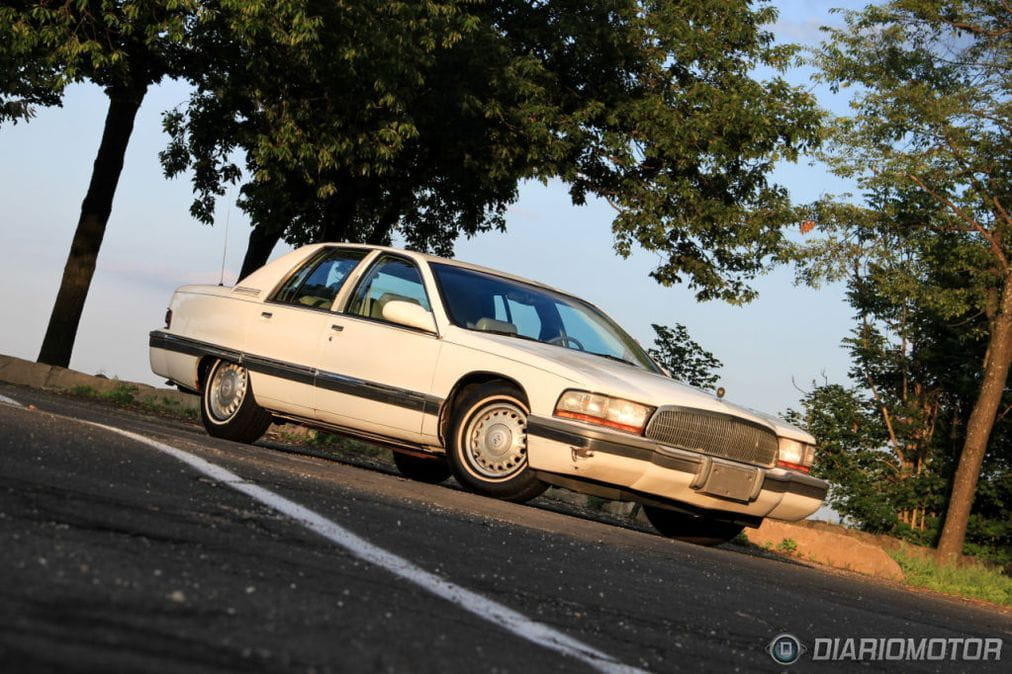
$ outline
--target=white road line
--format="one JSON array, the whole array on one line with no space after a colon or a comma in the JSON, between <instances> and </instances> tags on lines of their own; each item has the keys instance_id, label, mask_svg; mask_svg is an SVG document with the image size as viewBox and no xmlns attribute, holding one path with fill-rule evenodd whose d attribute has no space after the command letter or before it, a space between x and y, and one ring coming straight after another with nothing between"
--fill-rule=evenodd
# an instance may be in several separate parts
<instances>
[{"instance_id":1,"label":"white road line","mask_svg":"<svg viewBox=\"0 0 1012 674\"><path fill-rule=\"evenodd\" d=\"M430 573L411 562L375 545L317 513L256 484L246 481L230 471L195 455L138 434L111 426L90 422L85 422L145 444L184 462L207 476L245 494L287 516L314 532L330 540L350 553L424 589L497 626L538 645L582 661L601 672L612 673L633 673L644 671L623 664L606 654L547 625L535 621L499 603Z\"/></svg>"},{"instance_id":2,"label":"white road line","mask_svg":"<svg viewBox=\"0 0 1012 674\"><path fill-rule=\"evenodd\" d=\"M0 403L18 407L23 407L23 405L17 401L4 395L0 394Z\"/></svg>"}]
</instances>

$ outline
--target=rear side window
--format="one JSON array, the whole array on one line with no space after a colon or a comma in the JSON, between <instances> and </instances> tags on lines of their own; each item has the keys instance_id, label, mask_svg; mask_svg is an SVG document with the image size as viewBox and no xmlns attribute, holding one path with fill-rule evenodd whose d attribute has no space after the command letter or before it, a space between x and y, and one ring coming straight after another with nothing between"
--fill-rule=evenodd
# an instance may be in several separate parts
<instances>
[{"instance_id":1,"label":"rear side window","mask_svg":"<svg viewBox=\"0 0 1012 674\"><path fill-rule=\"evenodd\" d=\"M338 293L351 272L366 254L365 250L348 250L336 249L312 259L287 281L274 297L274 301L312 308L329 309Z\"/></svg>"}]
</instances>

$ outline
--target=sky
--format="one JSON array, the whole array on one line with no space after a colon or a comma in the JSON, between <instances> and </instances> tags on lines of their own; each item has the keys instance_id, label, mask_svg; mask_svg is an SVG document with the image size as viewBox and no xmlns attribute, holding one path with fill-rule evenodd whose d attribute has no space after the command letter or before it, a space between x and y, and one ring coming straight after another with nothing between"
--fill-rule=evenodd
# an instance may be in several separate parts
<instances>
[{"instance_id":1,"label":"sky","mask_svg":"<svg viewBox=\"0 0 1012 674\"><path fill-rule=\"evenodd\" d=\"M646 346L653 341L652 323L685 325L692 337L723 362L720 382L731 401L776 414L795 407L814 380L844 382L849 362L840 344L851 328L851 314L838 285L816 290L794 286L791 269L781 268L758 280L759 299L742 308L715 302L699 304L686 286L661 287L648 276L658 258L641 250L624 260L615 254L610 226L615 212L600 200L575 208L561 183L522 185L518 202L508 211L506 234L491 233L457 243L455 257L539 280L581 296L600 306ZM164 179L156 155L167 143L161 128L161 112L185 102L189 88L177 82L166 82L149 91L137 119L71 363L72 369L161 386L148 364L148 331L160 327L173 288L188 283L218 283L224 263L224 283L235 283L249 231L249 221L235 205L235 190L219 203L214 227L195 222L188 211L192 196L188 178ZM0 353L35 360L46 328L100 137L108 100L97 86L85 84L68 88L62 108L39 109L31 122L0 125L0 312ZM781 41L816 44L819 26L841 22L827 10L844 2L776 2L782 13L773 30ZM820 167L807 162L779 167L774 177L801 203L849 188ZM823 106L838 114L846 112L846 100L810 83L808 70L793 71L788 79L811 88ZM289 250L279 245L273 258Z\"/></svg>"}]
</instances>

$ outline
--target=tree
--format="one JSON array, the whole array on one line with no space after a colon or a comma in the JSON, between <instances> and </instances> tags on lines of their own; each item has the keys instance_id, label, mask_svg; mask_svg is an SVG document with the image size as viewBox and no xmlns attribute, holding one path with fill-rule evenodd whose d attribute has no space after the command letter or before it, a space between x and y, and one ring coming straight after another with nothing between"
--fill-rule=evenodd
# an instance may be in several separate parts
<instances>
[{"instance_id":1,"label":"tree","mask_svg":"<svg viewBox=\"0 0 1012 674\"><path fill-rule=\"evenodd\" d=\"M856 261L847 282L849 303L855 310L856 327L844 342L851 354L850 387L827 383L809 392L802 400L806 413L801 420L819 440L820 451L817 472L832 483L831 505L869 531L893 533L921 543L935 543L958 451L967 409L971 408L977 385L977 373L986 343L986 320L972 312L958 316L940 313L935 302L964 284L952 257L959 257L960 247L942 244L936 250L920 249L916 255L907 247L914 242L880 233L892 255ZM882 208L887 219L893 213Z\"/></svg>"},{"instance_id":2,"label":"tree","mask_svg":"<svg viewBox=\"0 0 1012 674\"><path fill-rule=\"evenodd\" d=\"M1008 62L1012 61L1012 10L1007 3L984 0L895 0L857 12L845 12L846 27L832 30L815 57L823 79L836 88L858 86L852 100L853 115L835 120L824 157L837 174L856 180L869 198L864 207L828 198L813 206L824 240L804 248L806 279L841 278L858 258L894 271L884 289L892 294L893 305L902 294L917 295L919 302L950 322L971 314L982 317L987 352L975 369L976 393L969 411L937 554L949 560L962 550L975 490L990 437L1005 392L1012 346L1012 268L1009 264L1010 129ZM925 276L907 272L925 265L944 271L955 283L921 285ZM901 254L911 255L914 265L905 269L894 263ZM945 257L948 269L935 263Z\"/></svg>"},{"instance_id":3,"label":"tree","mask_svg":"<svg viewBox=\"0 0 1012 674\"><path fill-rule=\"evenodd\" d=\"M240 42L249 45L256 39L296 43L310 38L315 24L306 17L302 0L263 0L253 3L236 0L95 0L78 2L6 2L0 8L0 70L6 77L0 84L0 121L30 118L33 105L58 105L66 85L87 81L102 87L110 101L94 166L54 307L40 352L38 361L67 367L108 220L136 114L149 87L165 78L191 76L215 60L215 50ZM197 51L190 36L207 24L219 29L214 40L205 40Z\"/></svg>"},{"instance_id":4,"label":"tree","mask_svg":"<svg viewBox=\"0 0 1012 674\"><path fill-rule=\"evenodd\" d=\"M762 3L665 0L654 2L615 0L608 2L544 2L519 10L520 2L505 3L497 26L523 50L543 55L545 67L552 77L550 104L557 113L547 135L559 139L554 173L569 184L573 204L581 205L590 195L605 199L617 212L612 225L617 253L627 257L636 246L657 254L660 262L650 275L662 285L684 282L703 300L719 299L735 303L748 302L756 295L749 283L779 257L784 241L780 227L791 218L787 191L767 180L777 160L791 160L817 144L821 119L810 95L801 88L790 86L778 75L792 63L794 47L774 44L774 35L763 27L776 19L776 9ZM777 75L761 81L754 74L762 66Z\"/></svg>"},{"instance_id":5,"label":"tree","mask_svg":"<svg viewBox=\"0 0 1012 674\"><path fill-rule=\"evenodd\" d=\"M895 535L919 544L937 543L945 506L965 436L965 423L979 388L979 369L987 344L987 318L974 312L957 319L943 319L917 295L898 295L892 281L915 272L908 267L900 277L893 268L872 266L848 280L848 297L858 316L852 337L844 340L851 354L850 386L828 383L816 386L802 398L804 414L791 414L791 420L805 427L816 436L820 450L813 472L832 483L828 501L835 510L864 530ZM1012 562L1012 523L1005 498L1012 487L1010 423L1003 412L993 428L968 526L965 551L1003 563ZM944 286L951 267L942 256L935 265L918 265L922 273L930 274L913 287ZM898 264L910 263L908 256L900 256Z\"/></svg>"},{"instance_id":6,"label":"tree","mask_svg":"<svg viewBox=\"0 0 1012 674\"><path fill-rule=\"evenodd\" d=\"M647 351L652 359L667 370L673 378L699 388L710 388L720 379L716 373L723 365L711 352L707 351L690 337L684 325L676 323L673 328L652 323L655 334L654 346Z\"/></svg>"},{"instance_id":7,"label":"tree","mask_svg":"<svg viewBox=\"0 0 1012 674\"><path fill-rule=\"evenodd\" d=\"M242 188L241 206L251 214L257 248L272 247L279 236L292 243L341 236L361 241L378 232L399 231L412 245L425 247L436 239L445 253L455 236L498 226L520 180L558 177L567 182L575 205L597 195L616 207L616 248L623 256L639 245L662 256L653 276L663 284L687 281L703 299L746 301L754 295L747 283L777 258L784 247L781 227L791 216L786 190L766 180L775 163L816 145L820 118L810 95L777 77L759 82L753 74L757 65L780 71L792 63L793 48L773 45L773 35L761 27L775 19L775 10L741 1L726 3L622 0L507 2L426 4L439 9L441 22L412 21L408 30L397 28L400 12L422 10L354 2L364 23L379 21L385 29L342 34L340 27L360 19L316 9L324 25L335 24L330 48L307 52L296 83L269 75L284 54L238 54L243 76L224 78L210 74L186 109L166 118L173 141L164 156L168 175L193 167L197 214L210 221L209 206L241 172L230 153L240 151L248 181ZM410 59L398 54L405 44L414 50ZM386 124L377 124L379 111L390 113ZM333 54L341 55L343 68L333 68Z\"/></svg>"},{"instance_id":8,"label":"tree","mask_svg":"<svg viewBox=\"0 0 1012 674\"><path fill-rule=\"evenodd\" d=\"M192 80L197 87L185 108L167 113L164 124L172 139L161 159L170 178L192 168L196 198L190 211L203 222L213 222L214 201L245 172L250 179L241 188L240 206L250 214L253 226L241 276L262 264L280 237L295 245L321 240L385 241L400 222L411 221L413 235L429 228L438 240L442 226L469 232L501 224L501 213L516 194L516 176L507 165L529 148L508 132L510 127L481 101L503 98L491 93L505 74L496 69L501 55L452 0L440 3L394 3L364 0L354 3L309 2L307 8L318 28L314 39L292 44L274 44L270 50L238 43ZM210 29L205 36L213 41L217 31Z\"/></svg>"},{"instance_id":9,"label":"tree","mask_svg":"<svg viewBox=\"0 0 1012 674\"><path fill-rule=\"evenodd\" d=\"M185 0L149 2L103 0L77 3L12 2L0 7L0 42L5 43L2 55L4 114L7 119L28 118L33 104L51 105L57 103L66 84L87 80L103 88L109 100L103 133L53 311L40 352L39 362L68 366L84 303L90 286L136 114L149 86L179 72L180 48L188 21L192 21L197 3Z\"/></svg>"},{"instance_id":10,"label":"tree","mask_svg":"<svg viewBox=\"0 0 1012 674\"><path fill-rule=\"evenodd\" d=\"M62 86L59 72L45 62L43 45L37 44L33 45L22 40L5 39L0 44L0 124L9 121L15 124L19 121L29 121L34 115L34 108L40 106L52 106L60 104ZM4 16L5 9L0 8L0 17Z\"/></svg>"},{"instance_id":11,"label":"tree","mask_svg":"<svg viewBox=\"0 0 1012 674\"><path fill-rule=\"evenodd\" d=\"M826 383L807 393L802 400L804 414L788 414L789 420L803 426L817 438L819 451L812 473L831 482L827 503L840 514L854 522L864 530L877 533L893 533L898 526L896 488L898 469L894 456L886 450L883 423L870 402L860 389Z\"/></svg>"}]
</instances>

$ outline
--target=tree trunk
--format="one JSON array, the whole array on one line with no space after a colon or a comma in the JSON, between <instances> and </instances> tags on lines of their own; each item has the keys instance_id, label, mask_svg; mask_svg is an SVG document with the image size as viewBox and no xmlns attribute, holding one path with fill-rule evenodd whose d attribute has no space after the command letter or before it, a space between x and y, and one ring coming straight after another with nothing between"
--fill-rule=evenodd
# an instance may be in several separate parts
<instances>
[{"instance_id":1,"label":"tree trunk","mask_svg":"<svg viewBox=\"0 0 1012 674\"><path fill-rule=\"evenodd\" d=\"M123 165L126 150L138 110L144 97L147 85L134 88L110 88L106 92L110 100L101 141L96 157L89 186L82 204L80 216L65 267L61 283L37 362L65 367L69 365L79 323L90 286L112 206L114 196Z\"/></svg>"},{"instance_id":2,"label":"tree trunk","mask_svg":"<svg viewBox=\"0 0 1012 674\"><path fill-rule=\"evenodd\" d=\"M257 224L251 230L246 251L238 278L241 280L265 264L281 237L281 231L274 227L264 224Z\"/></svg>"},{"instance_id":3,"label":"tree trunk","mask_svg":"<svg viewBox=\"0 0 1012 674\"><path fill-rule=\"evenodd\" d=\"M999 406L1002 399L1012 356L1012 275L1006 274L1002 291L1001 303L993 322L988 345L988 356L984 364L983 379L979 393L967 423L965 439L955 476L944 524L936 553L939 560L946 563L954 562L962 552L968 521L983 460Z\"/></svg>"},{"instance_id":4,"label":"tree trunk","mask_svg":"<svg viewBox=\"0 0 1012 674\"><path fill-rule=\"evenodd\" d=\"M388 195L385 210L374 226L367 239L367 243L374 245L390 245L392 231L399 221L407 204L409 198L414 196L409 190L399 190L395 195Z\"/></svg>"},{"instance_id":5,"label":"tree trunk","mask_svg":"<svg viewBox=\"0 0 1012 674\"><path fill-rule=\"evenodd\" d=\"M391 233L399 218L400 213L391 208L386 211L381 219L377 222L367 238L367 243L373 245L390 245L391 241Z\"/></svg>"},{"instance_id":6,"label":"tree trunk","mask_svg":"<svg viewBox=\"0 0 1012 674\"><path fill-rule=\"evenodd\" d=\"M349 237L354 223L354 214L358 196L355 181L345 176L339 183L337 194L330 197L326 202L324 220L316 238L317 243L348 241L353 239Z\"/></svg>"}]
</instances>

